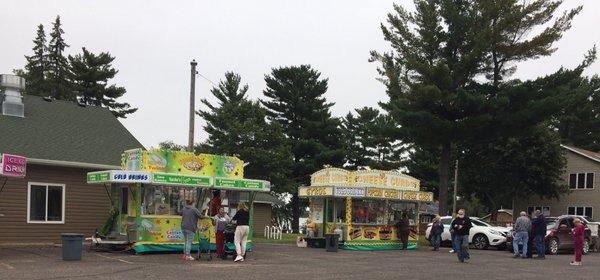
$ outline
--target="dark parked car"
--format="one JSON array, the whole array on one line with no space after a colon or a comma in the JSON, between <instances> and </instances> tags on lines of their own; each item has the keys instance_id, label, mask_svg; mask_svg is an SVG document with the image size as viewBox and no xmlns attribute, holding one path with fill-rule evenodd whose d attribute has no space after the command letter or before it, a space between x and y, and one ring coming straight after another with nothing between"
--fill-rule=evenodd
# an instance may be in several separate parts
<instances>
[{"instance_id":1,"label":"dark parked car","mask_svg":"<svg viewBox=\"0 0 600 280\"><path fill-rule=\"evenodd\" d=\"M573 219L577 217L573 215L565 215L557 217L546 217L547 225L547 232L544 240L547 254L556 254L562 250L567 250L571 251L574 249L574 245L571 231L574 226ZM591 237L591 231L586 225L585 221L581 221L585 224L585 239L584 243L583 254L587 254L589 252ZM508 250L512 253L514 253L512 243L514 233L511 231L507 238L507 242ZM530 249L535 253L535 244ZM519 244L519 248L522 248L521 244Z\"/></svg>"}]
</instances>

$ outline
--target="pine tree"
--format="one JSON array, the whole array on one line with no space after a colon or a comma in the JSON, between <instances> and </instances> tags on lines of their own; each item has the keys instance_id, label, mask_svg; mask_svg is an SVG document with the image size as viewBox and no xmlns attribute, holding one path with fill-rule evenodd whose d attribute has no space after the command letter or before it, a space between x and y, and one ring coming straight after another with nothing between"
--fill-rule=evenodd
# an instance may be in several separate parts
<instances>
[{"instance_id":1,"label":"pine tree","mask_svg":"<svg viewBox=\"0 0 600 280\"><path fill-rule=\"evenodd\" d=\"M46 37L43 24L38 24L37 33L36 37L33 41L34 45L33 49L33 55L29 56L25 56L27 62L23 70L19 70L15 71L16 74L26 79L26 85L25 94L41 96L46 96L48 95L45 75L48 67L47 54Z\"/></svg>"},{"instance_id":2,"label":"pine tree","mask_svg":"<svg viewBox=\"0 0 600 280\"><path fill-rule=\"evenodd\" d=\"M534 29L551 21L554 13L561 1L540 0L531 2L504 1L444 0L433 1L415 0L416 12L410 13L395 4L395 13L388 15L388 27L382 24L383 38L391 44L394 51L382 54L372 51L372 60L381 62L381 71L390 101L380 105L400 124L406 134L405 140L429 150L440 149L439 173L440 181L439 186L440 214L446 214L450 162L455 145L465 141L487 141L486 138L494 139L500 132L510 135L547 119L552 113L543 109L541 105L552 105L550 110L556 109L558 95L547 89L543 97L530 95L534 99L528 100L517 95L524 87L515 89L512 85L519 82L507 80L514 70L513 63L551 54L554 50L552 46L570 26L571 20L582 8L574 9L557 18L551 26L535 35ZM524 115L508 114L515 112L526 113L527 119L516 119ZM481 83L481 76L489 77L489 81ZM524 110L529 105L531 110Z\"/></svg>"},{"instance_id":3,"label":"pine tree","mask_svg":"<svg viewBox=\"0 0 600 280\"><path fill-rule=\"evenodd\" d=\"M114 78L118 71L111 65L115 58L105 51L97 55L90 52L85 48L82 48L82 53L74 56L68 56L68 60L70 65L70 79L72 82L72 88L81 103L88 105L107 107L117 117L126 118L126 115L136 112L138 108L133 108L127 103L119 103L115 100L121 97L126 93L126 88L108 84L109 80Z\"/></svg>"},{"instance_id":4,"label":"pine tree","mask_svg":"<svg viewBox=\"0 0 600 280\"><path fill-rule=\"evenodd\" d=\"M552 127L558 130L562 140L566 144L596 152L600 152L600 77L594 76L590 78L582 79L572 91L576 91L568 101L567 104L554 121Z\"/></svg>"},{"instance_id":5,"label":"pine tree","mask_svg":"<svg viewBox=\"0 0 600 280\"><path fill-rule=\"evenodd\" d=\"M332 117L329 110L333 104L327 102L324 96L328 86L328 80L320 78L321 74L308 65L273 68L270 75L265 76L267 87L263 92L267 99L260 102L267 108L267 114L271 120L281 125L284 133L290 141L294 164L291 177L296 186L310 184L309 178L311 174L320 169L325 165L341 166L344 158L343 145L340 139L339 120ZM300 210L300 202L297 192L297 187L292 190L292 230L298 233Z\"/></svg>"},{"instance_id":6,"label":"pine tree","mask_svg":"<svg viewBox=\"0 0 600 280\"><path fill-rule=\"evenodd\" d=\"M65 41L63 37L64 32L61 25L60 16L57 16L53 26L48 47L48 64L47 83L49 95L57 99L75 101L76 97L72 90L72 85L69 79L69 66L68 61L64 54L65 49L70 46Z\"/></svg>"},{"instance_id":7,"label":"pine tree","mask_svg":"<svg viewBox=\"0 0 600 280\"><path fill-rule=\"evenodd\" d=\"M476 197L493 213L503 205L512 205L514 198L525 198L533 195L546 198L557 198L568 191L568 187L564 183L562 179L564 172L566 161L558 133L548 128L547 124L543 123L528 130L517 136L507 137L499 137L492 141L463 147L460 155L459 180L459 189L462 195L468 197L472 196Z\"/></svg>"},{"instance_id":8,"label":"pine tree","mask_svg":"<svg viewBox=\"0 0 600 280\"><path fill-rule=\"evenodd\" d=\"M356 116L350 112L342 121L342 131L344 138L346 161L347 167L354 169L361 167L369 167L375 169L385 170L396 169L400 167L403 149L397 140L399 131L391 117L381 114L377 109L369 107L364 107L356 110Z\"/></svg>"},{"instance_id":9,"label":"pine tree","mask_svg":"<svg viewBox=\"0 0 600 280\"><path fill-rule=\"evenodd\" d=\"M208 135L207 141L198 147L200 152L236 156L250 164L245 167L245 177L268 180L272 183L272 191L278 193L289 192L292 185L288 179L291 166L291 153L285 137L279 124L267 122L265 109L257 102L248 100L247 95L248 85L241 85L241 77L237 74L228 71L225 75L225 80L220 82L218 86L214 87L211 92L218 100L217 104L210 103L206 98L201 101L208 109L196 112L206 121L205 130Z\"/></svg>"}]
</instances>

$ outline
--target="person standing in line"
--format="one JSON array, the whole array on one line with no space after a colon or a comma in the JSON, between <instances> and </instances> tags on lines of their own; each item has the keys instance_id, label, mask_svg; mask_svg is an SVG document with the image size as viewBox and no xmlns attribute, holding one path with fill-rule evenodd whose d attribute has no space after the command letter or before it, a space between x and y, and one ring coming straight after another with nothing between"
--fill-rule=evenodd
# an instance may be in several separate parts
<instances>
[{"instance_id":1,"label":"person standing in line","mask_svg":"<svg viewBox=\"0 0 600 280\"><path fill-rule=\"evenodd\" d=\"M468 249L469 245L469 233L472 226L471 220L466 214L464 209L460 209L458 212L458 216L453 221L451 225L455 232L455 240L457 252L457 257L461 263L469 260L470 258Z\"/></svg>"},{"instance_id":2,"label":"person standing in line","mask_svg":"<svg viewBox=\"0 0 600 280\"><path fill-rule=\"evenodd\" d=\"M184 247L184 254L182 258L184 260L195 260L191 255L192 242L196 232L198 219L202 218L204 217L200 211L194 206L196 200L190 199L186 200L186 205L182 211L182 223L181 227L184 235L185 240Z\"/></svg>"},{"instance_id":3,"label":"person standing in line","mask_svg":"<svg viewBox=\"0 0 600 280\"><path fill-rule=\"evenodd\" d=\"M534 216L532 223L533 231L534 238L537 255L536 259L545 259L545 245L544 241L546 233L547 227L546 217L542 214L540 210L536 210Z\"/></svg>"},{"instance_id":4,"label":"person standing in line","mask_svg":"<svg viewBox=\"0 0 600 280\"><path fill-rule=\"evenodd\" d=\"M527 213L521 210L520 216L515 222L513 229L515 233L512 245L513 245L514 254L514 258L519 258L519 243L522 243L522 255L521 253L522 258L527 258L527 254L529 238L529 233L531 229L531 220L527 217Z\"/></svg>"},{"instance_id":5,"label":"person standing in line","mask_svg":"<svg viewBox=\"0 0 600 280\"><path fill-rule=\"evenodd\" d=\"M402 250L407 250L408 246L408 239L410 231L410 222L406 213L402 213L401 219L398 223L398 229L399 237L403 245Z\"/></svg>"},{"instance_id":6,"label":"person standing in line","mask_svg":"<svg viewBox=\"0 0 600 280\"><path fill-rule=\"evenodd\" d=\"M219 207L218 212L214 217L215 223L215 233L216 245L217 255L222 258L226 258L224 247L224 232L227 225L231 219L227 213L226 214L223 207Z\"/></svg>"},{"instance_id":7,"label":"person standing in line","mask_svg":"<svg viewBox=\"0 0 600 280\"><path fill-rule=\"evenodd\" d=\"M575 226L572 230L572 233L574 245L574 252L575 260L570 263L571 265L578 266L582 265L582 257L583 253L584 237L585 227L582 223L582 221L578 218L574 218L573 222Z\"/></svg>"},{"instance_id":8,"label":"person standing in line","mask_svg":"<svg viewBox=\"0 0 600 280\"><path fill-rule=\"evenodd\" d=\"M441 241L441 236L444 230L444 227L441 221L441 217L438 215L436 215L432 223L432 226L430 232L432 243L434 248L431 250L435 251L439 251L439 249Z\"/></svg>"},{"instance_id":9,"label":"person standing in line","mask_svg":"<svg viewBox=\"0 0 600 280\"><path fill-rule=\"evenodd\" d=\"M245 256L246 252L246 247L249 231L249 215L248 208L245 203L241 202L238 205L238 210L232 219L236 222L237 226L235 231L234 240L237 255L234 260L235 262L244 261Z\"/></svg>"},{"instance_id":10,"label":"person standing in line","mask_svg":"<svg viewBox=\"0 0 600 280\"><path fill-rule=\"evenodd\" d=\"M455 253L459 250L456 247L455 236L455 232L453 227L451 226L449 229L451 236L451 243L452 249L448 252L451 253ZM455 221L454 220L458 214L456 214L452 219L451 224Z\"/></svg>"}]
</instances>

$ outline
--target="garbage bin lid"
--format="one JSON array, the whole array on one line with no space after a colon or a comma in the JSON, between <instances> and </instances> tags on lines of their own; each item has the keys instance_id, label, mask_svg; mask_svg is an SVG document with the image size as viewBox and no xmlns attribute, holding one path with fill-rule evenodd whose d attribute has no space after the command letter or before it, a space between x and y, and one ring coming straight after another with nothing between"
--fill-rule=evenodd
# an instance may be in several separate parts
<instances>
[{"instance_id":1,"label":"garbage bin lid","mask_svg":"<svg viewBox=\"0 0 600 280\"><path fill-rule=\"evenodd\" d=\"M61 236L66 237L83 237L84 235L85 234L77 233L61 233Z\"/></svg>"}]
</instances>

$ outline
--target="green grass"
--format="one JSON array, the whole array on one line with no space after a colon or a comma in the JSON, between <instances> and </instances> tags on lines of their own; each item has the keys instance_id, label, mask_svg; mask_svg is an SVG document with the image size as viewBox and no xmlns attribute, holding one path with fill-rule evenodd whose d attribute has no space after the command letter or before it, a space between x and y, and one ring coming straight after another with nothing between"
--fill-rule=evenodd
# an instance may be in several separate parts
<instances>
[{"instance_id":1,"label":"green grass","mask_svg":"<svg viewBox=\"0 0 600 280\"><path fill-rule=\"evenodd\" d=\"M282 244L296 244L296 239L299 234L291 234L285 233L283 234L282 235L282 239L268 239L261 235L262 236L254 236L253 241L253 242L260 243Z\"/></svg>"},{"instance_id":2,"label":"green grass","mask_svg":"<svg viewBox=\"0 0 600 280\"><path fill-rule=\"evenodd\" d=\"M262 236L255 236L253 242L260 243L282 244L296 244L296 240L297 236L300 236L300 234L290 234L284 233L281 240L277 239L267 239ZM429 241L423 236L419 236L419 242L418 240L419 247L424 248L429 247L430 245Z\"/></svg>"}]
</instances>

